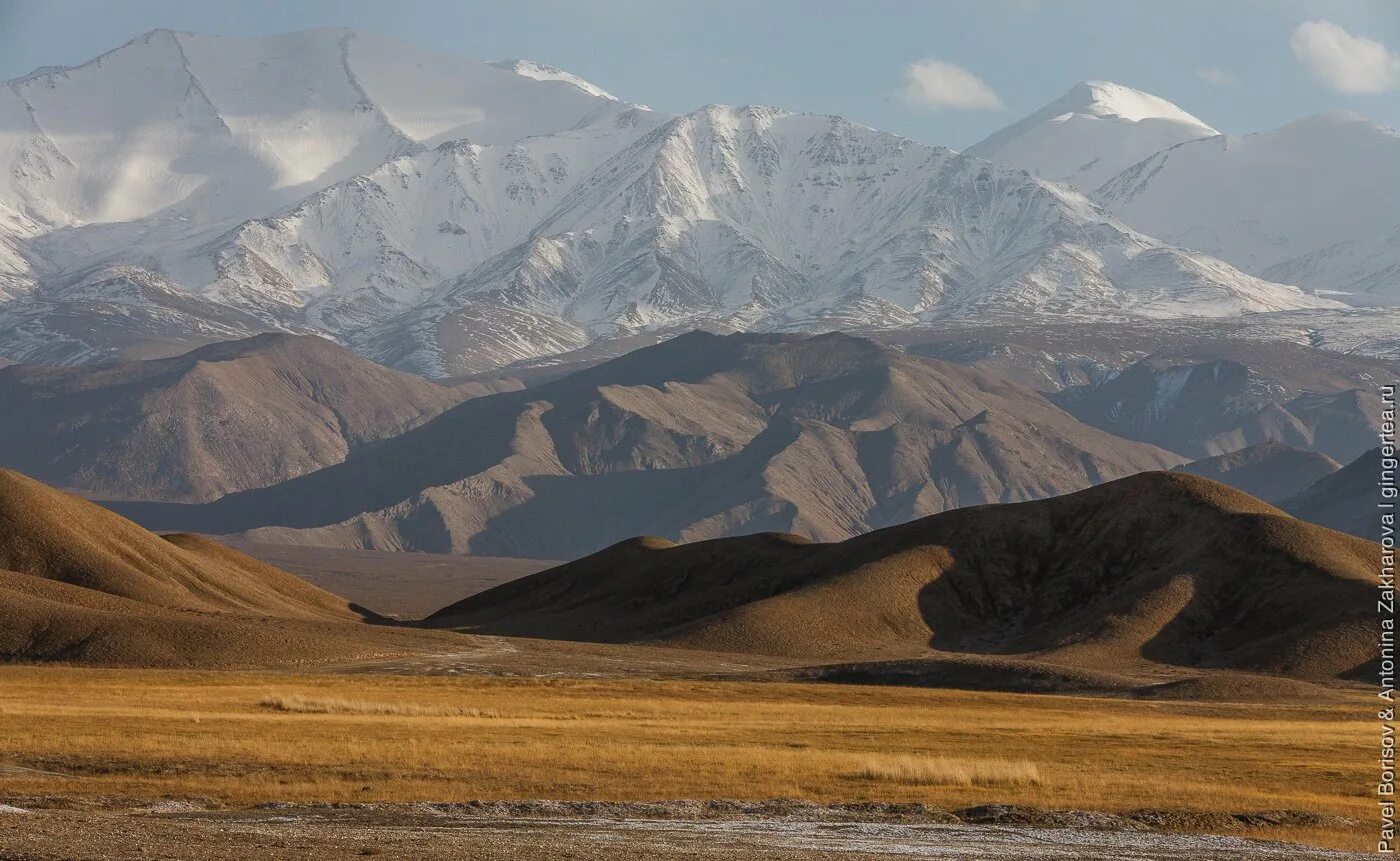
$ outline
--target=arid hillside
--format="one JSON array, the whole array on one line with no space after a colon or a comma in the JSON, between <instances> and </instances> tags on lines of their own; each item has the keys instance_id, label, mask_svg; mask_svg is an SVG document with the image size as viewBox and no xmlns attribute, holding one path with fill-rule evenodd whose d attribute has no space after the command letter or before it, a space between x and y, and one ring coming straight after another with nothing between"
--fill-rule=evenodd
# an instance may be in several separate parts
<instances>
[{"instance_id":1,"label":"arid hillside","mask_svg":"<svg viewBox=\"0 0 1400 861\"><path fill-rule=\"evenodd\" d=\"M647 642L844 662L907 660L950 655L1015 658L1094 672L1134 673L1149 665L1245 671L1319 680L1350 674L1376 657L1373 606L1375 545L1301 521L1230 487L1188 475L1153 471L1043 502L958 509L834 544L813 544L792 536L767 534L677 545L657 538L633 539L579 561L498 587L438 611L438 623L498 634L618 642Z\"/></svg>"},{"instance_id":2,"label":"arid hillside","mask_svg":"<svg viewBox=\"0 0 1400 861\"><path fill-rule=\"evenodd\" d=\"M1342 463L1351 460L1373 443L1380 420L1380 401L1370 381L1363 388L1337 389L1338 380L1319 366L1307 372L1262 371L1237 359L1192 360L1163 355L1141 360L1106 380L1070 387L1055 393L1052 400L1083 421L1122 436L1151 443L1196 459L1220 455L1268 441L1280 441L1296 448L1322 452ZM1299 376L1307 379L1309 387L1289 397L1283 397ZM1300 364L1311 361L1311 354L1297 352L1292 361Z\"/></svg>"},{"instance_id":3,"label":"arid hillside","mask_svg":"<svg viewBox=\"0 0 1400 861\"><path fill-rule=\"evenodd\" d=\"M834 540L954 507L1050 497L1137 472L1176 465L1182 458L1083 424L1036 393L992 372L921 357L851 336L729 335L694 332L528 389L469 400L423 425L335 466L266 489L234 494L204 506L123 506L118 509L154 528L244 534L253 541L545 558L576 558L635 534L654 534L685 541L764 531L795 532L819 540Z\"/></svg>"},{"instance_id":4,"label":"arid hillside","mask_svg":"<svg viewBox=\"0 0 1400 861\"><path fill-rule=\"evenodd\" d=\"M1317 481L1341 469L1341 464L1322 452L1301 450L1280 442L1269 441L1176 467L1176 470L1224 483L1271 503L1276 504L1301 492Z\"/></svg>"},{"instance_id":5,"label":"arid hillside","mask_svg":"<svg viewBox=\"0 0 1400 861\"><path fill-rule=\"evenodd\" d=\"M1301 492L1281 502L1280 506L1296 517L1371 540L1379 540L1381 525L1379 504L1382 500L1379 485L1381 480L1382 460L1380 448L1374 448L1340 470L1319 480Z\"/></svg>"},{"instance_id":6,"label":"arid hillside","mask_svg":"<svg viewBox=\"0 0 1400 861\"><path fill-rule=\"evenodd\" d=\"M0 470L0 659L147 666L253 666L293 664L444 649L459 639L366 623L370 614L289 574L197 535L157 536L100 507L8 470Z\"/></svg>"},{"instance_id":7,"label":"arid hillside","mask_svg":"<svg viewBox=\"0 0 1400 861\"><path fill-rule=\"evenodd\" d=\"M172 358L70 367L15 365L0 370L0 400L7 418L0 426L0 463L55 485L110 498L209 500L229 492L265 486L339 462L371 442L401 433L472 395L490 390L482 383L446 386L380 366L319 337L269 334L206 346Z\"/></svg>"}]
</instances>

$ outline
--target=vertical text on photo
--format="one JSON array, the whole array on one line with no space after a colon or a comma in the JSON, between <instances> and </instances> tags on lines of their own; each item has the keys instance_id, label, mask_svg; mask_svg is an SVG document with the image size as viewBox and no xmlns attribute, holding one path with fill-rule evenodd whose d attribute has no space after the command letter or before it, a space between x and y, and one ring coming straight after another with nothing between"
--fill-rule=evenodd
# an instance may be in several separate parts
<instances>
[{"instance_id":1,"label":"vertical text on photo","mask_svg":"<svg viewBox=\"0 0 1400 861\"><path fill-rule=\"evenodd\" d=\"M1380 623L1379 628L1378 695L1381 701L1377 714L1379 722L1379 774L1376 791L1380 817L1377 851L1382 854L1394 854L1396 842L1395 810L1396 758L1395 713L1395 594L1394 587L1396 542L1395 537L1396 500L1400 492L1396 482L1395 409L1395 384L1381 385L1380 473L1377 478L1380 548L1377 611Z\"/></svg>"}]
</instances>

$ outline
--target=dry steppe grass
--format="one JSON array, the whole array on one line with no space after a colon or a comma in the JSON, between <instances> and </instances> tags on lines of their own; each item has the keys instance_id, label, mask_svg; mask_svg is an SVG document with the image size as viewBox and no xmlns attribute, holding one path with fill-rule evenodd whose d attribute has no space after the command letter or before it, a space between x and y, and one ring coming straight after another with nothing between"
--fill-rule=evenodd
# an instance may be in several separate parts
<instances>
[{"instance_id":1,"label":"dry steppe grass","mask_svg":"<svg viewBox=\"0 0 1400 861\"><path fill-rule=\"evenodd\" d=\"M258 706L279 712L304 714L370 715L412 717L434 716L439 717L500 717L499 712L451 706L427 706L410 703L384 703L329 697L311 697L292 694L267 696L258 701Z\"/></svg>"},{"instance_id":2,"label":"dry steppe grass","mask_svg":"<svg viewBox=\"0 0 1400 861\"><path fill-rule=\"evenodd\" d=\"M1039 785L1043 782L1037 764L1028 760L980 759L958 758L943 756L899 756L867 759L852 777L878 782L901 783L926 786L964 787L983 786L1020 786Z\"/></svg>"},{"instance_id":3,"label":"dry steppe grass","mask_svg":"<svg viewBox=\"0 0 1400 861\"><path fill-rule=\"evenodd\" d=\"M1372 730L1365 693L1344 695L1334 703L1290 705L1204 704L785 683L304 675L0 666L0 798L36 794L127 797L202 796L237 805L269 801L377 801L547 798L617 800L705 798L919 801L950 809L996 802L1123 812L1145 807L1202 811L1299 810L1369 819ZM1366 833L1294 828L1291 838L1362 849Z\"/></svg>"}]
</instances>

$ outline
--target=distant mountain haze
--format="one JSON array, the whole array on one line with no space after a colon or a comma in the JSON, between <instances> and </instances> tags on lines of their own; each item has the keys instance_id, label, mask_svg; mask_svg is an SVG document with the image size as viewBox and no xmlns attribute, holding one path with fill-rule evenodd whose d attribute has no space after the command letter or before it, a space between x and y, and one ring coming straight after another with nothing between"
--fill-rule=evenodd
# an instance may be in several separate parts
<instances>
[{"instance_id":1,"label":"distant mountain haze","mask_svg":"<svg viewBox=\"0 0 1400 861\"><path fill-rule=\"evenodd\" d=\"M1105 380L1064 389L1050 398L1082 421L1129 438L1142 440L1198 459L1235 452L1253 445L1274 441L1325 454L1340 462L1348 462L1374 443L1381 421L1380 396L1368 388L1305 390L1289 397L1283 384L1236 360L1224 359L1196 363L1147 358Z\"/></svg>"},{"instance_id":2,"label":"distant mountain haze","mask_svg":"<svg viewBox=\"0 0 1400 861\"><path fill-rule=\"evenodd\" d=\"M0 463L51 483L93 495L119 498L209 500L230 492L269 485L341 461L368 444L401 433L474 394L491 390L484 384L445 386L376 365L329 341L318 337L267 334L240 341L215 344L169 359L67 367L14 365L0 370L0 399L7 417L0 425Z\"/></svg>"},{"instance_id":3,"label":"distant mountain haze","mask_svg":"<svg viewBox=\"0 0 1400 861\"><path fill-rule=\"evenodd\" d=\"M341 464L269 488L234 494L202 506L116 506L152 528L244 533L252 541L570 559L640 532L688 540L775 529L830 541L951 507L1050 496L1144 470L1171 467L1185 458L1084 425L1034 392L993 373L916 356L850 336L713 335L692 333L532 388L470 400Z\"/></svg>"},{"instance_id":4,"label":"distant mountain haze","mask_svg":"<svg viewBox=\"0 0 1400 861\"><path fill-rule=\"evenodd\" d=\"M1400 303L1400 283L1390 276L1400 264L1400 246L1393 241L1400 222L1400 200L1389 191L1400 184L1400 133L1354 114L1338 112L1303 119L1278 129L1237 137L1218 136L1181 144L1152 156L1104 184L1092 197L1135 228L1167 241L1210 254L1260 277L1319 290L1357 305Z\"/></svg>"},{"instance_id":5,"label":"distant mountain haze","mask_svg":"<svg viewBox=\"0 0 1400 861\"><path fill-rule=\"evenodd\" d=\"M1382 527L1378 505L1382 501L1379 486L1382 464L1379 447L1368 451L1340 470L1320 478L1305 489L1281 502L1280 506L1296 517L1371 540L1380 540Z\"/></svg>"},{"instance_id":6,"label":"distant mountain haze","mask_svg":"<svg viewBox=\"0 0 1400 861\"><path fill-rule=\"evenodd\" d=\"M1324 453L1300 450L1276 441L1269 441L1232 452L1200 460L1180 466L1176 470L1211 479L1229 485L1267 502L1277 504L1302 492L1319 480L1341 470L1341 465Z\"/></svg>"}]
</instances>

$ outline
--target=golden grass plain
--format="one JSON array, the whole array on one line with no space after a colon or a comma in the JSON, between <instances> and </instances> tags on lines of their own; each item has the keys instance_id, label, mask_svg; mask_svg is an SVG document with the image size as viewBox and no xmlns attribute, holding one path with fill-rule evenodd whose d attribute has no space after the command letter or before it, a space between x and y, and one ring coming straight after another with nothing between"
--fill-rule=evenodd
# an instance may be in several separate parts
<instances>
[{"instance_id":1,"label":"golden grass plain","mask_svg":"<svg viewBox=\"0 0 1400 861\"><path fill-rule=\"evenodd\" d=\"M1122 812L1143 808L1238 812L1290 809L1367 819L1372 815L1369 705L1363 692L1320 704L1208 704L810 684L599 679L515 679L87 669L12 665L0 668L0 798L40 795L133 798L198 796L236 805L264 802L458 800L480 799L649 800L700 798L918 801L949 809L991 802ZM1366 849L1369 836L1340 829L1291 828L1260 835L1350 849Z\"/></svg>"}]
</instances>

